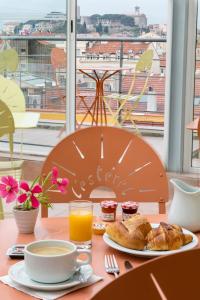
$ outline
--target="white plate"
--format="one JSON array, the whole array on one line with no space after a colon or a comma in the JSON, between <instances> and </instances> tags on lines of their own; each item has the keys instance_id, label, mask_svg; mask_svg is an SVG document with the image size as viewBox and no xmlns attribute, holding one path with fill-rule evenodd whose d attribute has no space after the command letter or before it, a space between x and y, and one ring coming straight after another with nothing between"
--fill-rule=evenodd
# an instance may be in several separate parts
<instances>
[{"instance_id":1,"label":"white plate","mask_svg":"<svg viewBox=\"0 0 200 300\"><path fill-rule=\"evenodd\" d=\"M93 268L89 265L87 265L81 266L80 270L75 273L73 277L66 281L60 283L50 284L41 283L31 280L28 276L25 271L25 265L24 261L21 261L10 267L8 274L11 279L16 283L36 290L41 290L50 291L67 289L80 284L83 283L87 282L87 281L93 273Z\"/></svg>"},{"instance_id":2,"label":"white plate","mask_svg":"<svg viewBox=\"0 0 200 300\"><path fill-rule=\"evenodd\" d=\"M165 255L175 253L185 251L194 248L198 243L198 239L196 235L195 235L191 232L183 228L184 235L185 234L191 234L193 237L193 241L190 243L186 245L181 247L180 249L167 251L161 251L143 250L135 250L128 248L122 246L112 240L111 239L107 233L104 234L103 237L104 242L111 247L122 252L129 253L127 254L132 254L137 256L148 257L153 257ZM155 228L159 226L159 224L151 224L152 228Z\"/></svg>"}]
</instances>

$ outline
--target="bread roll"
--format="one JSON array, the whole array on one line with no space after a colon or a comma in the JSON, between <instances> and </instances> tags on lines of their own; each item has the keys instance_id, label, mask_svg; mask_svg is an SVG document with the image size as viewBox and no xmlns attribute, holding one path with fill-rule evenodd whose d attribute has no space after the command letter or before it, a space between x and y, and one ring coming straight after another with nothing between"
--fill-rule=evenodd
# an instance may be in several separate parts
<instances>
[{"instance_id":1,"label":"bread roll","mask_svg":"<svg viewBox=\"0 0 200 300\"><path fill-rule=\"evenodd\" d=\"M116 222L108 225L106 229L106 232L112 240L123 246L127 248L138 250L143 250L145 246L146 242L146 237L149 231L152 229L150 224L146 218L140 215L136 215L131 218L125 221L121 222Z\"/></svg>"}]
</instances>

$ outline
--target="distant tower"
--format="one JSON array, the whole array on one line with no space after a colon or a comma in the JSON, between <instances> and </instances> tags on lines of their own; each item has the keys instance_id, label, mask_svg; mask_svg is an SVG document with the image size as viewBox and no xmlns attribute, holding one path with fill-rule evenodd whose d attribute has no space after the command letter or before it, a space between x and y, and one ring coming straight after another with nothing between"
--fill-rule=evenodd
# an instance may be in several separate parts
<instances>
[{"instance_id":1,"label":"distant tower","mask_svg":"<svg viewBox=\"0 0 200 300\"><path fill-rule=\"evenodd\" d=\"M135 25L139 26L139 28L147 28L147 18L145 14L141 14L140 12L140 8L139 6L135 6L135 9L133 17L134 19Z\"/></svg>"},{"instance_id":2,"label":"distant tower","mask_svg":"<svg viewBox=\"0 0 200 300\"><path fill-rule=\"evenodd\" d=\"M139 6L135 6L135 15L140 15L140 7Z\"/></svg>"}]
</instances>

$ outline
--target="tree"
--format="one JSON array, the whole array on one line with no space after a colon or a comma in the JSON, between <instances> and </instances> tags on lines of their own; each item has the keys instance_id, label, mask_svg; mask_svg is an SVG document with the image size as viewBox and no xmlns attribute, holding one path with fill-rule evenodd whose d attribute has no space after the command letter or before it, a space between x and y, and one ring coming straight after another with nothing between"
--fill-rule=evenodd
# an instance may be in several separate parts
<instances>
[{"instance_id":1,"label":"tree","mask_svg":"<svg viewBox=\"0 0 200 300\"><path fill-rule=\"evenodd\" d=\"M20 30L22 30L22 28L24 24L22 23L21 23L15 27L14 30L14 34L19 34Z\"/></svg>"},{"instance_id":2,"label":"tree","mask_svg":"<svg viewBox=\"0 0 200 300\"><path fill-rule=\"evenodd\" d=\"M123 24L125 26L133 27L135 25L134 20L134 18L130 16L122 15L121 14L120 22L121 20L121 24Z\"/></svg>"},{"instance_id":3,"label":"tree","mask_svg":"<svg viewBox=\"0 0 200 300\"><path fill-rule=\"evenodd\" d=\"M83 29L84 33L87 33L87 28L85 20L83 24Z\"/></svg>"},{"instance_id":4,"label":"tree","mask_svg":"<svg viewBox=\"0 0 200 300\"><path fill-rule=\"evenodd\" d=\"M101 18L101 15L97 14L93 14L95 15L90 16L90 19L93 21L95 21Z\"/></svg>"},{"instance_id":5,"label":"tree","mask_svg":"<svg viewBox=\"0 0 200 300\"><path fill-rule=\"evenodd\" d=\"M83 24L77 23L77 32L80 34L84 34L88 32L87 29L86 23L84 22Z\"/></svg>"},{"instance_id":6,"label":"tree","mask_svg":"<svg viewBox=\"0 0 200 300\"><path fill-rule=\"evenodd\" d=\"M107 27L106 25L103 29L104 33L107 34L109 33L108 25Z\"/></svg>"},{"instance_id":7,"label":"tree","mask_svg":"<svg viewBox=\"0 0 200 300\"><path fill-rule=\"evenodd\" d=\"M101 22L96 26L96 32L99 32L97 33L102 34L103 30L103 28Z\"/></svg>"}]
</instances>

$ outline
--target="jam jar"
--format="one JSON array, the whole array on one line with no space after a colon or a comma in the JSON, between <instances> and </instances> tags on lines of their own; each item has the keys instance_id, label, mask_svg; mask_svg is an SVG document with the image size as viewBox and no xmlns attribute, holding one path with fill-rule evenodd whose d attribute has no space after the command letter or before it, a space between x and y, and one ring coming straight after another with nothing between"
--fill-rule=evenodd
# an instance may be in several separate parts
<instances>
[{"instance_id":1,"label":"jam jar","mask_svg":"<svg viewBox=\"0 0 200 300\"><path fill-rule=\"evenodd\" d=\"M116 216L117 202L116 202L112 200L106 200L101 202L101 216L103 221L115 221Z\"/></svg>"},{"instance_id":2,"label":"jam jar","mask_svg":"<svg viewBox=\"0 0 200 300\"><path fill-rule=\"evenodd\" d=\"M137 213L138 207L138 203L136 202L130 201L126 201L128 202L123 202L121 206L122 208L122 218L124 221L130 218L136 213Z\"/></svg>"}]
</instances>

